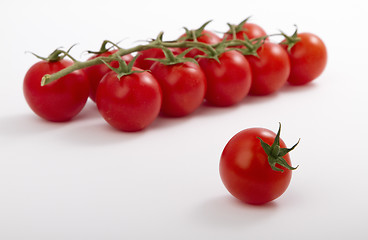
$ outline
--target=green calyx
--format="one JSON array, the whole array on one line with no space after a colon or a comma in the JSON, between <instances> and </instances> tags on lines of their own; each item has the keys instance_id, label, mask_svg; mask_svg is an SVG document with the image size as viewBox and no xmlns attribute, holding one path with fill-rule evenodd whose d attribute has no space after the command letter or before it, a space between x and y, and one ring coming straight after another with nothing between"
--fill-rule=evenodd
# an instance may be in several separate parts
<instances>
[{"instance_id":1,"label":"green calyx","mask_svg":"<svg viewBox=\"0 0 368 240\"><path fill-rule=\"evenodd\" d=\"M55 62L59 61L63 59L67 56L75 62L77 62L78 61L69 54L70 50L77 44L73 44L67 51L62 50L59 48L55 49L48 57L42 57L36 54L31 52L31 54L40 59L46 61L51 62Z\"/></svg>"},{"instance_id":2,"label":"green calyx","mask_svg":"<svg viewBox=\"0 0 368 240\"><path fill-rule=\"evenodd\" d=\"M118 61L119 65L119 67L115 68L102 59L100 60L113 71L117 74L118 79L120 80L121 77L129 75L135 73L139 73L144 72L147 70L142 70L136 71L138 70L132 70L134 63L138 55L133 58L131 62L128 64L122 59L120 55L116 54L113 54L114 58L112 59Z\"/></svg>"},{"instance_id":3,"label":"green calyx","mask_svg":"<svg viewBox=\"0 0 368 240\"><path fill-rule=\"evenodd\" d=\"M178 55L176 57L171 50L166 47L162 46L158 46L158 48L162 49L163 52L165 56L166 57L162 59L154 58L147 58L147 60L150 60L159 62L165 65L173 65L186 62L194 62L192 63L198 64L198 63L195 59L187 57L184 56L194 48L189 48L184 51Z\"/></svg>"},{"instance_id":4,"label":"green calyx","mask_svg":"<svg viewBox=\"0 0 368 240\"><path fill-rule=\"evenodd\" d=\"M116 47L117 49L121 49L120 48L117 44L112 42L108 40L104 40L102 44L101 45L100 49L97 51L89 51L91 50L87 51L87 52L91 54L102 54L110 50L111 48ZM113 45L107 48L107 44L110 44Z\"/></svg>"},{"instance_id":5,"label":"green calyx","mask_svg":"<svg viewBox=\"0 0 368 240\"><path fill-rule=\"evenodd\" d=\"M237 42L238 42L241 44L237 46L245 46L242 48L236 48L236 50L240 52L244 55L250 55L258 57L258 52L257 54L258 49L262 46L267 38L267 36L260 37L250 40L245 33L244 35L243 33L244 40L233 40L234 44Z\"/></svg>"},{"instance_id":6,"label":"green calyx","mask_svg":"<svg viewBox=\"0 0 368 240\"><path fill-rule=\"evenodd\" d=\"M198 64L196 60L192 58L186 57L184 56L190 51L196 47L192 47L187 49L178 55L176 57L171 50L163 45L163 32L160 32L156 39L151 42L152 45L158 48L162 49L163 52L165 56L166 57L162 59L156 58L147 58L147 60L150 60L159 62L165 65L173 65L186 62L192 62L196 64Z\"/></svg>"},{"instance_id":7,"label":"green calyx","mask_svg":"<svg viewBox=\"0 0 368 240\"><path fill-rule=\"evenodd\" d=\"M295 26L296 28L295 32L290 36L288 36L288 35L281 31L280 30L281 35L285 37L285 41L284 41L279 44L287 45L288 47L287 46L287 51L290 52L292 48L296 43L300 41L300 38L296 35L298 35L298 31L297 26Z\"/></svg>"},{"instance_id":8,"label":"green calyx","mask_svg":"<svg viewBox=\"0 0 368 240\"><path fill-rule=\"evenodd\" d=\"M249 17L248 17L239 23L240 24L235 25L237 24L233 24L227 23L227 24L229 27L229 31L227 33L232 35L234 40L235 38L236 40L236 34L241 31L244 30L243 25L251 18Z\"/></svg>"},{"instance_id":9,"label":"green calyx","mask_svg":"<svg viewBox=\"0 0 368 240\"><path fill-rule=\"evenodd\" d=\"M272 169L275 171L283 172L284 171L275 165L277 164L289 170L293 170L297 169L298 165L297 167L293 167L289 165L283 157L284 156L289 152L293 150L298 144L300 140L300 138L298 141L293 147L289 148L280 148L279 139L280 141L281 122L279 125L279 129L272 145L271 146L266 143L260 138L258 137L265 152L268 156L268 161Z\"/></svg>"},{"instance_id":10,"label":"green calyx","mask_svg":"<svg viewBox=\"0 0 368 240\"><path fill-rule=\"evenodd\" d=\"M205 28L212 20L208 20L210 21L205 22L202 26L197 29L193 30L189 30L188 28L184 27L186 34L184 39L179 39L184 41L188 40L197 41L197 37L198 38L202 35Z\"/></svg>"}]
</instances>

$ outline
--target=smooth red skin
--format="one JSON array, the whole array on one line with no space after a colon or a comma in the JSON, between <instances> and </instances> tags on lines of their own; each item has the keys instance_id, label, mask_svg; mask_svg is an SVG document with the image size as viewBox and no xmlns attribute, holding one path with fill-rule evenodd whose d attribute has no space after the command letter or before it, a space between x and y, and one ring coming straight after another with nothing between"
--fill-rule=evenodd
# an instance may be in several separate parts
<instances>
[{"instance_id":1,"label":"smooth red skin","mask_svg":"<svg viewBox=\"0 0 368 240\"><path fill-rule=\"evenodd\" d=\"M97 108L105 120L113 127L122 131L132 132L144 129L154 121L158 115L160 110L162 99L162 95L160 87L153 75L148 72L135 73L118 78L116 72L110 71L102 79L97 90L96 99ZM140 69L134 68L131 70L142 70Z\"/></svg>"},{"instance_id":2,"label":"smooth red skin","mask_svg":"<svg viewBox=\"0 0 368 240\"><path fill-rule=\"evenodd\" d=\"M288 55L286 50L278 44L267 41L257 50L258 57L252 56L250 55L246 56L252 70L252 84L250 90L250 95L268 95L276 92L285 85L288 79L290 72L290 63Z\"/></svg>"},{"instance_id":3,"label":"smooth red skin","mask_svg":"<svg viewBox=\"0 0 368 240\"><path fill-rule=\"evenodd\" d=\"M304 85L312 81L321 75L325 68L327 63L327 50L325 45L321 39L317 36L311 33L299 33L297 36L302 39L293 46L288 54L290 59L291 67L291 72L288 81L291 85ZM288 46L282 45L286 48Z\"/></svg>"},{"instance_id":4,"label":"smooth red skin","mask_svg":"<svg viewBox=\"0 0 368 240\"><path fill-rule=\"evenodd\" d=\"M40 117L49 121L60 122L68 121L78 114L84 107L89 95L89 83L82 70L77 70L48 84L41 86L41 79L46 74L51 74L59 71L73 64L71 61L65 59L55 62L41 61L33 65L26 73L23 84L23 92L26 100L31 109Z\"/></svg>"},{"instance_id":5,"label":"smooth red skin","mask_svg":"<svg viewBox=\"0 0 368 240\"><path fill-rule=\"evenodd\" d=\"M206 101L213 105L222 107L229 106L236 104L243 100L248 94L251 86L252 76L250 65L244 56L235 50L222 53L219 57L220 63L213 59L205 58L201 58L197 61L205 74L207 81L207 89L205 97Z\"/></svg>"},{"instance_id":6,"label":"smooth red skin","mask_svg":"<svg viewBox=\"0 0 368 240\"><path fill-rule=\"evenodd\" d=\"M89 95L91 100L96 101L96 94L99 83L104 75L109 72L112 71L109 67L104 64L98 64L100 65L96 65L89 67L83 69L90 83L90 93ZM118 51L117 49L115 50L109 51L101 54L95 55L89 58L88 60L91 60L97 57L107 57ZM134 57L130 54L122 56L122 59L128 64L133 58ZM114 61L110 63L110 66L117 68L119 65L118 61Z\"/></svg>"},{"instance_id":7,"label":"smooth red skin","mask_svg":"<svg viewBox=\"0 0 368 240\"><path fill-rule=\"evenodd\" d=\"M202 35L197 38L197 41L200 42L205 43L210 45L219 43L221 42L221 38L214 33L210 31L206 30L202 30ZM198 49L193 49L184 56L193 58L198 55L203 55L204 53L204 52ZM185 37L186 35L187 34L183 34L179 39ZM192 40L186 40L189 41L194 41Z\"/></svg>"},{"instance_id":8,"label":"smooth red skin","mask_svg":"<svg viewBox=\"0 0 368 240\"><path fill-rule=\"evenodd\" d=\"M263 204L271 201L282 195L288 187L292 176L291 170L286 169L278 165L284 172L273 171L268 162L268 158L260 143L259 137L268 144L272 146L276 134L267 129L261 128L251 128L242 131L233 136L227 144L224 149L221 156L219 168L221 178L223 183L227 189L233 196L246 203L253 204ZM285 154L284 159L291 165L289 154ZM280 138L280 148L286 148L285 144Z\"/></svg>"},{"instance_id":9,"label":"smooth red skin","mask_svg":"<svg viewBox=\"0 0 368 240\"><path fill-rule=\"evenodd\" d=\"M237 33L236 34L236 39L244 40L244 34L250 39L266 36L267 34L263 28L256 24L252 23L245 23L243 26L243 30L242 30ZM233 34L229 33L225 33L223 38L227 37L225 38L228 40L234 39L233 38Z\"/></svg>"},{"instance_id":10,"label":"smooth red skin","mask_svg":"<svg viewBox=\"0 0 368 240\"><path fill-rule=\"evenodd\" d=\"M147 59L148 58L155 58L160 59L165 58L165 55L162 49L158 48L149 48L151 49L144 50L139 52L135 62L134 61L134 66L145 70L149 70L151 67L155 62L155 61ZM169 48L172 52L174 55L178 55L181 53L181 49L177 48Z\"/></svg>"},{"instance_id":11,"label":"smooth red skin","mask_svg":"<svg viewBox=\"0 0 368 240\"><path fill-rule=\"evenodd\" d=\"M173 65L167 65L157 62L152 65L150 70L161 86L163 96L163 100L161 110L163 114L174 117L180 117L188 115L196 110L203 102L206 91L206 78L199 65L191 62L186 62Z\"/></svg>"}]
</instances>

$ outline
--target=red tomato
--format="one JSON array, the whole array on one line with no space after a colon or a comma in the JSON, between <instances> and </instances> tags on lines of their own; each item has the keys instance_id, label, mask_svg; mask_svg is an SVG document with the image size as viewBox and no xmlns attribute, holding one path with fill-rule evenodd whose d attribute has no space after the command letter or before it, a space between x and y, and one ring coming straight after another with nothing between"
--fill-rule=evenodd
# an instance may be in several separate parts
<instances>
[{"instance_id":1,"label":"red tomato","mask_svg":"<svg viewBox=\"0 0 368 240\"><path fill-rule=\"evenodd\" d=\"M232 137L225 147L222 153L219 168L222 181L229 192L235 197L244 202L251 204L264 204L277 198L283 194L287 189L291 179L292 171L278 164L274 164L275 171L271 166L269 162L269 158L262 146L260 138L265 144L272 145L277 135L273 132L267 129L261 128L249 128L238 133ZM270 155L277 154L278 157L281 151L280 148L285 149L286 146L282 139L278 140L279 146L278 151L272 150ZM291 162L288 152L282 157L290 169L296 169L291 167ZM296 145L293 146L289 151L293 149Z\"/></svg>"},{"instance_id":2,"label":"red tomato","mask_svg":"<svg viewBox=\"0 0 368 240\"><path fill-rule=\"evenodd\" d=\"M41 79L46 74L52 74L72 65L74 63L68 60L63 59L58 61L41 61L33 65L28 71L25 76L23 84L23 90L25 98L28 104L33 111L42 118L51 121L59 122L68 121L79 113L83 108L88 98L89 90L89 83L82 70L77 70L63 77L41 87Z\"/></svg>"},{"instance_id":3,"label":"red tomato","mask_svg":"<svg viewBox=\"0 0 368 240\"><path fill-rule=\"evenodd\" d=\"M152 48L138 52L138 56L135 61L134 64L135 67L140 68L145 70L149 70L151 67L155 62L155 61L147 59L148 58L155 58L160 59L165 58L165 55L162 49L158 48ZM173 53L174 55L178 55L181 53L181 49L177 48L169 48Z\"/></svg>"},{"instance_id":4,"label":"red tomato","mask_svg":"<svg viewBox=\"0 0 368 240\"><path fill-rule=\"evenodd\" d=\"M148 72L141 72L123 76L119 79L117 75L114 71L109 71L102 79L97 90L96 99L97 108L106 121L112 126L120 130L129 132L142 130L154 121L158 115L160 110L162 99L161 89L156 79ZM132 71L141 70L133 67Z\"/></svg>"},{"instance_id":5,"label":"red tomato","mask_svg":"<svg viewBox=\"0 0 368 240\"><path fill-rule=\"evenodd\" d=\"M168 116L179 117L187 115L195 111L203 102L206 90L206 79L204 74L199 65L191 62L187 62L171 65L167 65L157 62L152 65L150 70L158 81L162 89L163 99L161 111Z\"/></svg>"},{"instance_id":6,"label":"red tomato","mask_svg":"<svg viewBox=\"0 0 368 240\"><path fill-rule=\"evenodd\" d=\"M219 62L213 59L207 58L200 58L198 62L206 76L207 82L207 89L205 99L210 103L216 106L228 106L233 105L241 101L248 93L250 89L252 79L252 75L249 63L243 55L235 50L222 53L218 58Z\"/></svg>"},{"instance_id":7,"label":"red tomato","mask_svg":"<svg viewBox=\"0 0 368 240\"><path fill-rule=\"evenodd\" d=\"M290 49L289 55L291 66L291 72L289 77L288 82L293 85L303 85L308 83L317 78L324 70L326 66L327 62L327 50L325 45L321 39L317 36L311 33L300 33L296 35L301 39ZM286 48L288 46L282 45Z\"/></svg>"},{"instance_id":8,"label":"red tomato","mask_svg":"<svg viewBox=\"0 0 368 240\"><path fill-rule=\"evenodd\" d=\"M290 63L288 55L285 49L278 44L267 41L257 50L258 57L250 55L247 55L246 57L251 67L252 71L252 83L250 91L250 94L255 95L267 95L275 92L279 90L286 83L290 73Z\"/></svg>"},{"instance_id":9,"label":"red tomato","mask_svg":"<svg viewBox=\"0 0 368 240\"><path fill-rule=\"evenodd\" d=\"M249 38L247 39L252 39L262 37L267 36L267 35L264 29L258 25L253 23L249 23L247 22L243 24L242 30L237 32L236 35L236 39L244 40L244 35L245 35ZM233 34L229 32L225 33L223 38L227 37L225 38L228 40L234 39L233 38Z\"/></svg>"},{"instance_id":10,"label":"red tomato","mask_svg":"<svg viewBox=\"0 0 368 240\"><path fill-rule=\"evenodd\" d=\"M203 30L200 36L196 38L198 42L206 43L207 44L211 45L216 44L221 42L221 38L214 33L210 31L206 30ZM193 58L198 55L203 55L204 53L204 52L198 49L193 49L185 55L187 56L185 57L189 57ZM188 34L183 34L180 38L186 37L187 35ZM193 39L189 39L186 41L193 41Z\"/></svg>"},{"instance_id":11,"label":"red tomato","mask_svg":"<svg viewBox=\"0 0 368 240\"><path fill-rule=\"evenodd\" d=\"M102 78L106 73L112 71L109 67L104 64L98 64L100 65L96 65L89 67L83 69L90 83L90 95L89 93L90 98L94 101L96 101L96 94L98 85ZM117 52L119 50L115 49L117 50L108 51L104 53L95 55L89 58L88 60L91 60L97 57L107 57ZM127 55L122 56L122 59L127 62L127 64L133 59L132 55L129 54ZM118 65L119 65L117 61L110 62L110 66L114 67L118 67Z\"/></svg>"}]
</instances>

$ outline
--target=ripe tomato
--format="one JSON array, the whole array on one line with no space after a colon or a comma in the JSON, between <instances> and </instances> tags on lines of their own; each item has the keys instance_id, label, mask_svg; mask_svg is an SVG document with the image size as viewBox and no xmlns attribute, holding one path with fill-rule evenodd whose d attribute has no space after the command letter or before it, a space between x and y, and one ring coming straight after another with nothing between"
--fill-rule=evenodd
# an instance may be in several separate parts
<instances>
[{"instance_id":1,"label":"ripe tomato","mask_svg":"<svg viewBox=\"0 0 368 240\"><path fill-rule=\"evenodd\" d=\"M163 99L161 111L168 116L179 117L187 115L195 111L203 102L206 90L206 79L204 74L199 65L192 62L187 62L170 65L166 65L157 61L152 66L150 70L158 81L162 89Z\"/></svg>"},{"instance_id":2,"label":"ripe tomato","mask_svg":"<svg viewBox=\"0 0 368 240\"><path fill-rule=\"evenodd\" d=\"M148 58L153 58L160 59L165 58L165 55L162 49L158 48L152 48L138 52L138 56L135 61L134 64L135 67L140 68L145 70L149 70L151 67L155 62L155 61L147 59ZM181 53L181 49L177 48L169 48L173 53L174 55L178 55Z\"/></svg>"},{"instance_id":3,"label":"ripe tomato","mask_svg":"<svg viewBox=\"0 0 368 240\"><path fill-rule=\"evenodd\" d=\"M321 39L317 36L311 33L300 33L296 35L300 39L290 50L289 55L291 66L291 70L288 82L293 85L303 85L308 83L317 78L324 70L326 66L327 62L327 50L325 45ZM286 48L288 46L282 45Z\"/></svg>"},{"instance_id":4,"label":"ripe tomato","mask_svg":"<svg viewBox=\"0 0 368 240\"><path fill-rule=\"evenodd\" d=\"M103 64L96 65L89 67L83 69L90 83L90 92L89 97L90 95L91 100L96 101L96 96L97 88L103 76L112 70L109 67L102 63ZM91 60L97 57L107 57L117 52L119 50L117 49L114 50L105 52L101 54L97 54L89 58L88 60ZM133 59L132 55L129 54L127 55L122 56L122 59L127 62L127 64ZM118 61L114 61L110 63L110 66L114 67L118 67Z\"/></svg>"},{"instance_id":5,"label":"ripe tomato","mask_svg":"<svg viewBox=\"0 0 368 240\"><path fill-rule=\"evenodd\" d=\"M97 108L105 120L112 126L119 130L132 132L142 130L154 121L158 115L160 110L162 99L161 89L156 79L148 72L137 72L123 76L119 79L117 75L114 71L109 71L102 79L97 90L96 99ZM141 70L133 67L132 71L138 71Z\"/></svg>"},{"instance_id":6,"label":"ripe tomato","mask_svg":"<svg viewBox=\"0 0 368 240\"><path fill-rule=\"evenodd\" d=\"M289 149L286 149L286 145L279 137L280 131L276 134L268 129L262 128L250 128L241 131L231 138L225 147L222 153L219 168L222 181L229 192L235 197L244 202L251 204L264 204L277 198L285 192L290 182L292 174L293 167L290 166L291 162L288 152L292 150L296 145ZM276 144L274 148L270 150L268 155L262 145L262 141L270 147ZM271 164L271 157L279 158L282 154L283 161Z\"/></svg>"},{"instance_id":7,"label":"ripe tomato","mask_svg":"<svg viewBox=\"0 0 368 240\"><path fill-rule=\"evenodd\" d=\"M234 50L222 53L218 58L219 62L214 59L208 58L201 58L197 61L205 74L207 81L207 89L205 99L211 104L218 106L228 106L233 105L241 101L248 93L250 89L252 78L251 68L245 57L240 53Z\"/></svg>"},{"instance_id":8,"label":"ripe tomato","mask_svg":"<svg viewBox=\"0 0 368 240\"><path fill-rule=\"evenodd\" d=\"M248 61L252 70L252 84L250 90L250 94L255 95L267 95L275 92L281 88L286 83L290 73L290 63L288 55L285 49L278 44L267 41L257 50L258 57L250 55L245 55Z\"/></svg>"},{"instance_id":9,"label":"ripe tomato","mask_svg":"<svg viewBox=\"0 0 368 240\"><path fill-rule=\"evenodd\" d=\"M249 38L247 39L252 39L262 37L267 36L267 35L264 29L258 25L257 24L245 22L243 25L243 26L240 31L236 32L236 39L244 40L244 35L245 35ZM227 37L225 38L228 40L230 40L234 38L233 33L229 32L228 32L224 34L223 38Z\"/></svg>"},{"instance_id":10,"label":"ripe tomato","mask_svg":"<svg viewBox=\"0 0 368 240\"><path fill-rule=\"evenodd\" d=\"M206 30L203 30L199 36L196 36L196 40L199 42L205 43L210 45L219 43L221 42L221 38L214 33L210 31ZM203 55L204 53L204 52L198 49L193 49L187 53L185 57L189 57L193 58L198 55ZM187 36L187 34L185 32L179 39ZM185 41L192 41L195 39L191 38L187 40Z\"/></svg>"},{"instance_id":11,"label":"ripe tomato","mask_svg":"<svg viewBox=\"0 0 368 240\"><path fill-rule=\"evenodd\" d=\"M41 87L41 79L46 74L52 74L72 65L74 63L66 59L62 59L58 61L40 61L33 65L28 71L25 76L23 84L23 92L26 100L31 109L40 117L50 121L61 122L69 120L78 114L83 108L88 98L89 90L89 83L82 70L77 70L63 77Z\"/></svg>"}]
</instances>

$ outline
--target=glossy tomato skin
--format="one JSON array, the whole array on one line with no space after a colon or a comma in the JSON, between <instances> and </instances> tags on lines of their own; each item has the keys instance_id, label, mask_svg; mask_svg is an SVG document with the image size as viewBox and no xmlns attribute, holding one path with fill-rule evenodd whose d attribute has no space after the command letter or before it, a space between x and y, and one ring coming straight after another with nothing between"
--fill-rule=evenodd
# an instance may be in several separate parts
<instances>
[{"instance_id":1,"label":"glossy tomato skin","mask_svg":"<svg viewBox=\"0 0 368 240\"><path fill-rule=\"evenodd\" d=\"M267 36L267 34L263 28L257 24L251 23L247 23L246 21L243 26L241 31L237 32L236 35L236 39L244 40L244 35L245 35L249 38L247 39L251 39ZM229 33L225 33L223 37L224 38L226 37L227 40L229 40L233 39L233 34Z\"/></svg>"},{"instance_id":2,"label":"glossy tomato skin","mask_svg":"<svg viewBox=\"0 0 368 240\"><path fill-rule=\"evenodd\" d=\"M101 81L97 90L96 99L97 108L105 120L113 127L122 131L132 132L144 129L154 121L158 115L160 110L162 99L162 95L160 87L156 79L148 72L135 73L124 76L119 79L115 72L111 71L106 74ZM139 70L141 69L134 68L132 70Z\"/></svg>"},{"instance_id":3,"label":"glossy tomato skin","mask_svg":"<svg viewBox=\"0 0 368 240\"><path fill-rule=\"evenodd\" d=\"M288 55L286 50L278 44L267 41L257 50L258 57L250 55L246 56L252 70L252 84L250 90L250 95L268 95L276 92L284 86L288 79L290 72L290 63Z\"/></svg>"},{"instance_id":4,"label":"glossy tomato skin","mask_svg":"<svg viewBox=\"0 0 368 240\"><path fill-rule=\"evenodd\" d=\"M195 111L203 102L206 90L206 79L204 74L199 65L192 62L187 62L171 65L167 65L157 62L152 65L150 70L158 81L162 89L163 99L161 110L163 114L173 117L180 117L185 116Z\"/></svg>"},{"instance_id":5,"label":"glossy tomato skin","mask_svg":"<svg viewBox=\"0 0 368 240\"><path fill-rule=\"evenodd\" d=\"M138 56L135 61L134 64L135 67L140 68L145 70L149 70L151 67L155 62L155 61L147 59L148 58L152 58L161 59L165 58L165 55L162 49L158 48L149 48L151 49L144 50L137 53L139 55ZM169 48L174 55L178 55L181 53L181 49L179 48Z\"/></svg>"},{"instance_id":6,"label":"glossy tomato skin","mask_svg":"<svg viewBox=\"0 0 368 240\"><path fill-rule=\"evenodd\" d=\"M31 109L40 117L49 121L60 122L68 121L78 114L84 107L89 95L89 83L84 74L81 70L77 70L63 77L41 87L41 79L46 74L51 74L59 71L73 64L71 61L63 59L56 62L41 61L33 65L26 73L23 84L23 92L26 100Z\"/></svg>"},{"instance_id":7,"label":"glossy tomato skin","mask_svg":"<svg viewBox=\"0 0 368 240\"><path fill-rule=\"evenodd\" d=\"M213 59L205 58L200 58L198 62L206 76L207 84L207 88L205 97L206 101L213 105L223 107L230 106L238 103L248 95L251 86L252 76L250 65L244 56L235 50L222 53L219 57L219 62Z\"/></svg>"},{"instance_id":8,"label":"glossy tomato skin","mask_svg":"<svg viewBox=\"0 0 368 240\"><path fill-rule=\"evenodd\" d=\"M289 55L291 66L291 72L289 77L288 82L293 85L304 85L312 81L322 74L327 64L327 49L323 41L319 37L314 34L310 33L300 33L296 35L301 39L290 49ZM284 45L285 49L288 47Z\"/></svg>"},{"instance_id":9,"label":"glossy tomato skin","mask_svg":"<svg viewBox=\"0 0 368 240\"><path fill-rule=\"evenodd\" d=\"M83 69L84 73L85 72L86 76L90 83L90 93L89 95L91 100L96 101L96 94L98 85L102 78L105 74L111 71L109 67L104 64L100 64L92 66ZM91 60L96 58L97 57L107 57L117 52L119 50L115 49L117 50L108 51L104 53L95 55L89 58L88 60ZM130 54L122 56L122 59L128 64L133 58L134 57ZM118 61L113 61L109 64L113 67L118 67L119 65Z\"/></svg>"},{"instance_id":10,"label":"glossy tomato skin","mask_svg":"<svg viewBox=\"0 0 368 240\"><path fill-rule=\"evenodd\" d=\"M219 43L221 42L221 38L219 36L212 32L207 30L203 30L201 35L198 38L197 36L197 41L200 42L205 43L210 45ZM203 55L204 53L204 52L198 49L193 49L187 53L185 57L189 57L193 58L198 55ZM179 39L187 36L186 35L186 34L183 34ZM186 40L189 41L194 41L192 40Z\"/></svg>"},{"instance_id":11,"label":"glossy tomato skin","mask_svg":"<svg viewBox=\"0 0 368 240\"><path fill-rule=\"evenodd\" d=\"M223 183L227 189L233 196L246 203L253 204L263 204L271 201L282 195L288 187L292 176L291 170L286 169L278 165L284 172L274 171L268 162L268 157L261 145L260 141L258 137L271 146L277 134L267 129L261 128L249 128L238 133L232 137L225 147L221 156L219 169L221 178ZM289 154L287 154L283 157L290 166L291 164ZM280 138L280 148L286 148L285 144Z\"/></svg>"}]
</instances>

